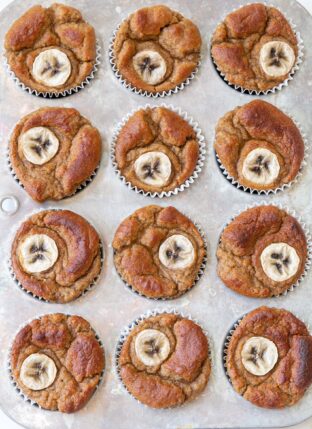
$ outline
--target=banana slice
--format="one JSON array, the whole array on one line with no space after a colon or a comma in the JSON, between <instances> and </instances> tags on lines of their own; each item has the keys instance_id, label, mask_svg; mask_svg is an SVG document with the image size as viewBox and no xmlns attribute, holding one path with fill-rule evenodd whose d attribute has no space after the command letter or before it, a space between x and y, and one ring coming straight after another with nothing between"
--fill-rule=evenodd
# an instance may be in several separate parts
<instances>
[{"instance_id":1,"label":"banana slice","mask_svg":"<svg viewBox=\"0 0 312 429\"><path fill-rule=\"evenodd\" d=\"M19 145L26 159L30 162L36 165L42 165L48 162L55 156L58 151L59 147L59 140L51 130L45 127L35 127L31 128L20 136Z\"/></svg>"},{"instance_id":2,"label":"banana slice","mask_svg":"<svg viewBox=\"0 0 312 429\"><path fill-rule=\"evenodd\" d=\"M249 181L258 185L268 185L274 182L278 176L280 171L280 167L277 156L272 152L265 148L256 148L248 153L243 163L242 171L242 175Z\"/></svg>"},{"instance_id":3,"label":"banana slice","mask_svg":"<svg viewBox=\"0 0 312 429\"><path fill-rule=\"evenodd\" d=\"M134 170L136 175L140 181L146 184L159 187L167 184L169 179L171 175L171 162L169 158L166 154L156 151L148 152L143 154L138 157L134 164Z\"/></svg>"},{"instance_id":4,"label":"banana slice","mask_svg":"<svg viewBox=\"0 0 312 429\"><path fill-rule=\"evenodd\" d=\"M295 249L291 246L286 243L281 242L279 243L273 243L268 246L262 251L260 259L262 267L266 275L272 280L277 282L281 282L287 280L296 274L298 270L300 263L300 259Z\"/></svg>"},{"instance_id":5,"label":"banana slice","mask_svg":"<svg viewBox=\"0 0 312 429\"><path fill-rule=\"evenodd\" d=\"M245 342L241 352L242 363L247 371L254 375L261 376L267 374L275 365L278 359L278 351L276 345L270 340L264 337L256 336L258 337L251 337Z\"/></svg>"},{"instance_id":6,"label":"banana slice","mask_svg":"<svg viewBox=\"0 0 312 429\"><path fill-rule=\"evenodd\" d=\"M175 234L167 238L161 245L159 249L159 258L161 263L165 266L170 269L182 269L187 267L191 265L194 261L195 257L195 253L193 245L189 239L183 235L179 234Z\"/></svg>"},{"instance_id":7,"label":"banana slice","mask_svg":"<svg viewBox=\"0 0 312 429\"><path fill-rule=\"evenodd\" d=\"M68 79L71 73L71 63L69 59L65 53L58 49L53 48L43 51L37 55L33 63L32 72L33 77L36 81L45 85L49 87L56 87L64 84Z\"/></svg>"},{"instance_id":8,"label":"banana slice","mask_svg":"<svg viewBox=\"0 0 312 429\"><path fill-rule=\"evenodd\" d=\"M160 331L153 329L145 329L138 334L135 339L135 350L136 354L139 359L143 364L147 366L151 366L160 365L168 356L170 352L170 343L168 338L165 334Z\"/></svg>"},{"instance_id":9,"label":"banana slice","mask_svg":"<svg viewBox=\"0 0 312 429\"><path fill-rule=\"evenodd\" d=\"M145 83L152 85L156 85L163 81L166 74L167 67L166 62L162 56L158 52L150 50L144 50L137 53L133 58L133 65L136 72Z\"/></svg>"},{"instance_id":10,"label":"banana slice","mask_svg":"<svg viewBox=\"0 0 312 429\"><path fill-rule=\"evenodd\" d=\"M19 244L18 251L18 255L20 263L24 269L26 271L30 273L36 273L45 271L52 267L55 263L58 258L58 249L54 240L48 236L44 234L34 234L29 236L23 241Z\"/></svg>"},{"instance_id":11,"label":"banana slice","mask_svg":"<svg viewBox=\"0 0 312 429\"><path fill-rule=\"evenodd\" d=\"M265 73L269 76L273 77L277 77L285 75L289 73L293 66L295 62L296 57L294 51L291 46L287 43L280 41L272 41L264 44L260 51L260 64Z\"/></svg>"},{"instance_id":12,"label":"banana slice","mask_svg":"<svg viewBox=\"0 0 312 429\"><path fill-rule=\"evenodd\" d=\"M42 353L35 353L30 355L23 361L20 372L20 378L23 384L28 388L32 390L42 390L52 385L56 377L57 373L57 368L54 362L51 358L46 355Z\"/></svg>"}]
</instances>

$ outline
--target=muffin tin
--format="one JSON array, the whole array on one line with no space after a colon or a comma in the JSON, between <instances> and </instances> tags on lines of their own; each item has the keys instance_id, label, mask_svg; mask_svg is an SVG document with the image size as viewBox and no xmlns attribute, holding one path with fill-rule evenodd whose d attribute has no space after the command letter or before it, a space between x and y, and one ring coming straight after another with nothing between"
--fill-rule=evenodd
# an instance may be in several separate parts
<instances>
[{"instance_id":1,"label":"muffin tin","mask_svg":"<svg viewBox=\"0 0 312 429\"><path fill-rule=\"evenodd\" d=\"M16 213L11 215L0 214L2 223L2 245L0 249L0 316L1 332L0 365L5 371L10 345L19 326L27 320L46 313L61 312L80 315L89 321L105 345L106 371L97 392L82 411L71 415L45 411L24 401L11 385L9 374L3 373L0 385L0 406L13 420L30 429L53 428L83 429L91 425L95 429L107 427L148 429L180 427L200 428L271 427L292 425L311 417L312 388L308 390L302 400L295 406L281 410L269 410L257 408L240 397L229 384L224 371L222 359L223 343L229 329L242 315L261 305L284 308L294 313L306 323L312 325L310 305L312 298L311 269L300 286L285 296L269 299L255 299L242 297L227 289L217 277L215 252L223 225L236 213L249 205L259 201L259 196L239 191L223 178L215 162L213 148L214 128L218 119L226 112L255 98L234 91L218 76L209 55L209 40L218 22L230 11L248 2L244 0L207 1L203 0L163 0L163 3L191 18L199 27L203 38L202 63L198 73L187 87L168 98L167 103L188 112L200 125L206 141L207 156L201 174L192 186L175 196L157 201L161 206L172 205L200 223L205 233L208 244L208 259L204 274L194 289L176 300L156 302L126 291L114 267L111 242L118 224L136 209L154 202L151 198L132 192L116 177L109 153L115 127L131 111L144 103L142 96L129 93L114 76L109 59L109 40L118 24L134 9L160 3L155 0L105 0L66 0L67 3L82 10L85 17L95 28L101 44L102 62L94 80L73 97L50 100L32 96L21 90L6 73L2 63L0 70L0 102L1 106L0 135L2 142L2 154L0 158L1 194L16 197L20 204ZM104 240L104 265L97 285L87 294L76 301L65 305L39 302L21 291L14 283L7 268L7 260L15 227L29 213L42 207L48 207L48 203L40 205L32 201L12 178L6 164L5 149L9 134L20 117L40 107L51 106L75 107L99 129L103 138L103 155L99 171L86 190L56 204L57 208L68 208L87 218L95 227ZM170 308L197 318L199 324L208 332L213 353L213 370L206 389L196 400L176 409L156 410L145 407L133 400L121 386L115 371L114 354L123 327L148 311L153 311L156 306L161 310ZM312 106L308 95L311 88L312 49L309 43L312 18L296 1L271 0L272 5L279 7L292 19L305 42L305 59L290 84L277 93L265 96L265 100L292 114L299 122L308 138L312 132ZM311 210L312 161L309 157L300 181L289 189L260 199L292 208L307 221L307 228L312 229ZM1 14L0 41L13 20L29 7L36 4L36 0L13 1ZM159 106L164 99L154 99L151 104ZM52 2L44 0L42 4L47 5Z\"/></svg>"}]
</instances>

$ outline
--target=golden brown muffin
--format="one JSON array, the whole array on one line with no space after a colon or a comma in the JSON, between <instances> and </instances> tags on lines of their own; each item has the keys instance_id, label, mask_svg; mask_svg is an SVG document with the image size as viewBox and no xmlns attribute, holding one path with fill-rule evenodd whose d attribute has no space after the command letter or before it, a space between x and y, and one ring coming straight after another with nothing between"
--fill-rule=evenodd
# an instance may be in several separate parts
<instances>
[{"instance_id":1,"label":"golden brown muffin","mask_svg":"<svg viewBox=\"0 0 312 429\"><path fill-rule=\"evenodd\" d=\"M292 120L275 106L260 100L255 100L225 114L218 122L216 127L215 150L223 166L230 175L243 186L258 190L264 190L275 189L293 181L298 173L304 156L304 143L299 130Z\"/></svg>"},{"instance_id":2,"label":"golden brown muffin","mask_svg":"<svg viewBox=\"0 0 312 429\"><path fill-rule=\"evenodd\" d=\"M99 275L101 268L101 258L100 239L96 231L84 218L73 212L66 210L45 210L33 215L21 225L16 234L11 249L12 269L16 278L23 288L36 296L52 302L65 303L73 300L82 294Z\"/></svg>"},{"instance_id":3,"label":"golden brown muffin","mask_svg":"<svg viewBox=\"0 0 312 429\"><path fill-rule=\"evenodd\" d=\"M118 363L120 377L129 392L142 403L154 408L167 408L181 405L185 402L192 400L202 392L208 381L211 369L211 365L209 357L209 347L207 339L201 328L195 322L178 315L165 313L144 320L132 330L122 346Z\"/></svg>"},{"instance_id":4,"label":"golden brown muffin","mask_svg":"<svg viewBox=\"0 0 312 429\"><path fill-rule=\"evenodd\" d=\"M200 60L201 37L197 26L177 12L173 11L164 5L141 8L129 16L118 29L113 48L117 68L123 79L138 89L152 93L170 90L186 80L196 68Z\"/></svg>"},{"instance_id":5,"label":"golden brown muffin","mask_svg":"<svg viewBox=\"0 0 312 429\"><path fill-rule=\"evenodd\" d=\"M115 155L118 169L130 184L147 192L160 192L173 190L185 182L193 173L199 157L199 144L194 130L190 124L176 113L164 107L141 109L131 116L121 130L118 136L115 148Z\"/></svg>"},{"instance_id":6,"label":"golden brown muffin","mask_svg":"<svg viewBox=\"0 0 312 429\"><path fill-rule=\"evenodd\" d=\"M259 91L266 91L275 87L284 81L288 76L296 62L298 54L297 38L290 25L281 12L275 8L259 3L244 6L228 15L222 23L218 25L213 35L211 45L211 55L218 68L230 84L237 85L245 89Z\"/></svg>"},{"instance_id":7,"label":"golden brown muffin","mask_svg":"<svg viewBox=\"0 0 312 429\"><path fill-rule=\"evenodd\" d=\"M48 9L36 4L15 21L5 36L5 52L10 68L21 82L33 90L46 93L58 93L77 86L82 83L91 72L95 63L96 53L96 41L93 27L86 23L78 10L62 4L54 3Z\"/></svg>"},{"instance_id":8,"label":"golden brown muffin","mask_svg":"<svg viewBox=\"0 0 312 429\"><path fill-rule=\"evenodd\" d=\"M227 287L245 296L260 298L275 296L284 292L297 282L303 274L307 257L307 242L304 232L296 219L283 210L271 205L248 209L239 215L223 230L217 251L218 267L218 275Z\"/></svg>"},{"instance_id":9,"label":"golden brown muffin","mask_svg":"<svg viewBox=\"0 0 312 429\"><path fill-rule=\"evenodd\" d=\"M193 222L173 207L164 208L154 205L150 205L136 211L120 224L115 234L113 242L115 266L122 279L136 291L149 298L176 298L191 288L197 279L206 253L204 241Z\"/></svg>"},{"instance_id":10,"label":"golden brown muffin","mask_svg":"<svg viewBox=\"0 0 312 429\"><path fill-rule=\"evenodd\" d=\"M73 194L79 186L91 176L99 164L101 156L101 137L97 129L93 127L89 121L80 115L78 111L72 108L53 108L42 108L27 115L21 119L15 127L10 140L10 160L13 171L29 195L36 201L42 202L48 199L59 200Z\"/></svg>"},{"instance_id":11,"label":"golden brown muffin","mask_svg":"<svg viewBox=\"0 0 312 429\"><path fill-rule=\"evenodd\" d=\"M66 315L59 313L42 316L32 321L19 331L12 346L10 359L12 376L24 395L43 408L49 410L55 410L66 413L71 413L79 410L89 401L99 382L105 365L104 351L100 345L90 324L83 317Z\"/></svg>"},{"instance_id":12,"label":"golden brown muffin","mask_svg":"<svg viewBox=\"0 0 312 429\"><path fill-rule=\"evenodd\" d=\"M312 382L312 339L305 324L288 311L281 309L260 307L245 316L234 331L229 343L226 360L227 371L234 389L246 399L255 405L265 408L282 408L293 405L300 400Z\"/></svg>"}]
</instances>

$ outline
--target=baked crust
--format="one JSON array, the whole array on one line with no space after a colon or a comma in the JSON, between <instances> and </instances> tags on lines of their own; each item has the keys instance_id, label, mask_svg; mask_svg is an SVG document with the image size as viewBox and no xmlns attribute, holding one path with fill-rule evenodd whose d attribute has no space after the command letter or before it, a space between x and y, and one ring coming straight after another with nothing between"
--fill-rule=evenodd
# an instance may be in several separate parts
<instances>
[{"instance_id":1,"label":"baked crust","mask_svg":"<svg viewBox=\"0 0 312 429\"><path fill-rule=\"evenodd\" d=\"M241 86L243 88L251 90L264 91L271 89L284 81L287 77L287 75L276 77L269 76L265 73L260 65L258 60L261 47L266 43L274 40L283 41L289 44L294 51L296 58L298 54L297 38L289 23L281 12L275 8L266 6L260 3L256 3L244 6L229 14L222 23L218 25L213 35L211 45L211 55L219 70L224 74L227 81L232 84Z\"/></svg>"},{"instance_id":2,"label":"baked crust","mask_svg":"<svg viewBox=\"0 0 312 429\"><path fill-rule=\"evenodd\" d=\"M222 164L230 175L242 185L250 188L259 190L272 189L279 187L292 181L298 173L304 156L304 143L300 132L293 120L276 107L271 104L261 100L254 100L225 114L217 123L214 147L217 154ZM272 184L266 185L260 185L249 181L242 175L242 165L249 152L257 148L264 148L268 149L278 157L280 167L280 171L278 176Z\"/></svg>"},{"instance_id":3,"label":"baked crust","mask_svg":"<svg viewBox=\"0 0 312 429\"><path fill-rule=\"evenodd\" d=\"M141 402L153 408L167 408L181 405L186 401L193 400L205 387L208 381L211 369L209 354L209 347L207 339L201 328L192 321L173 314L163 314L146 319L131 331L121 349L119 360L120 375L123 382L130 393ZM144 329L155 329L164 333L170 341L170 353L168 357L162 364L155 366L145 366L138 357L135 351L134 342L136 335Z\"/></svg>"},{"instance_id":4,"label":"baked crust","mask_svg":"<svg viewBox=\"0 0 312 429\"><path fill-rule=\"evenodd\" d=\"M133 114L121 130L118 136L115 149L116 161L121 174L133 185L145 191L159 192L172 190L184 183L192 174L196 166L199 155L199 144L194 130L188 123L176 113L164 107L156 107L152 108L142 109ZM172 171L170 178L166 185L161 187L148 185L140 180L135 173L134 166L135 160L145 152L158 151L166 154L170 158Z\"/></svg>"},{"instance_id":5,"label":"baked crust","mask_svg":"<svg viewBox=\"0 0 312 429\"><path fill-rule=\"evenodd\" d=\"M229 343L226 362L227 372L235 390L247 400L260 407L269 408L282 408L293 405L300 400L312 382L312 339L306 326L290 312L283 309L270 308L262 306L256 309L245 316L234 331ZM262 336L274 342L278 350L278 361L272 370L264 376L256 376L250 373L244 368L241 358L241 350L246 340L254 336Z\"/></svg>"},{"instance_id":6,"label":"baked crust","mask_svg":"<svg viewBox=\"0 0 312 429\"><path fill-rule=\"evenodd\" d=\"M173 207L164 208L154 205L150 205L136 211L120 224L115 234L113 242L115 266L122 279L135 290L147 297L154 298L174 298L180 296L193 286L199 271L205 255L205 248L203 239L193 222ZM190 240L195 250L195 258L192 265L183 269L171 270L162 265L159 259L158 252L160 245L165 239L174 234L182 234Z\"/></svg>"},{"instance_id":7,"label":"baked crust","mask_svg":"<svg viewBox=\"0 0 312 429\"><path fill-rule=\"evenodd\" d=\"M66 210L46 210L33 215L21 225L16 234L11 249L12 268L17 279L26 290L51 302L64 303L71 301L80 296L83 292L101 272L101 261L100 240L96 231L84 218L73 212ZM34 234L44 234L52 238L56 243L59 254L57 261L50 269L37 273L30 273L26 272L19 261L18 252L19 243L27 237Z\"/></svg>"},{"instance_id":8,"label":"baked crust","mask_svg":"<svg viewBox=\"0 0 312 429\"><path fill-rule=\"evenodd\" d=\"M32 89L42 92L48 92L58 93L77 86L82 83L91 72L95 63L96 51L96 42L94 28L85 22L80 12L76 9L62 4L54 3L49 8L45 8L39 5L34 6L28 10L12 24L6 35L4 44L6 52L6 56L11 69L21 82ZM36 56L41 52L51 48L57 48L64 52L68 57L71 63L72 71L67 81L62 85L55 87L49 87L36 81L32 76L31 72L32 66Z\"/></svg>"},{"instance_id":9,"label":"baked crust","mask_svg":"<svg viewBox=\"0 0 312 429\"><path fill-rule=\"evenodd\" d=\"M10 141L10 160L14 171L24 188L35 201L42 202L48 199L59 200L73 194L80 184L90 177L100 163L101 155L101 137L97 129L75 109L71 108L48 107L39 109L23 117L14 128ZM25 157L22 150L19 146L19 140L21 135L33 127L47 127L55 134L59 141L59 148L57 154L49 161L42 165L36 165L28 161Z\"/></svg>"},{"instance_id":10,"label":"baked crust","mask_svg":"<svg viewBox=\"0 0 312 429\"><path fill-rule=\"evenodd\" d=\"M260 298L275 296L284 292L300 278L304 271L307 254L307 244L305 235L298 221L283 210L271 205L248 209L239 215L223 230L217 251L218 267L218 274L225 285L236 292L246 296ZM261 254L265 247L274 242L283 242L293 247L299 256L300 264L295 275L285 281L277 282L269 278L263 270L260 259Z\"/></svg>"},{"instance_id":11,"label":"baked crust","mask_svg":"<svg viewBox=\"0 0 312 429\"><path fill-rule=\"evenodd\" d=\"M145 7L136 11L125 20L118 29L114 43L114 52L116 59L116 63L118 70L124 79L130 83L135 87L153 93L170 90L187 79L197 66L200 58L201 38L198 28L193 22L185 18L180 14L163 5L157 5L157 6ZM145 49L151 49L158 52L165 60L167 67L167 71L162 82L154 86L143 81L135 71L133 66L132 59L136 53Z\"/></svg>"},{"instance_id":12,"label":"baked crust","mask_svg":"<svg viewBox=\"0 0 312 429\"><path fill-rule=\"evenodd\" d=\"M91 326L86 320L78 316L69 316L59 313L41 316L43 317L32 321L19 331L13 342L10 359L13 377L24 394L43 408L49 410L55 410L66 413L71 413L79 410L89 401L98 384L105 365L104 352L95 336ZM20 372L22 364L29 355L39 352L43 353L52 358L57 367L57 375L53 384L45 389L37 391L30 389L23 384L20 378Z\"/></svg>"}]
</instances>

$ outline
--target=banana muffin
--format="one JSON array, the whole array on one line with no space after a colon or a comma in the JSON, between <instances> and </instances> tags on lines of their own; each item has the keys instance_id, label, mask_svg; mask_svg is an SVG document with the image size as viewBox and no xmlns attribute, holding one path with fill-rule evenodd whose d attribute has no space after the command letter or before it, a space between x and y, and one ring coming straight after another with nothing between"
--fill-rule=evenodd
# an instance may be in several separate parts
<instances>
[{"instance_id":1,"label":"banana muffin","mask_svg":"<svg viewBox=\"0 0 312 429\"><path fill-rule=\"evenodd\" d=\"M11 250L11 263L14 276L23 289L48 301L60 303L65 303L73 300L82 294L98 277L101 270L101 254L100 239L96 231L84 218L73 212L66 210L46 210L34 214L19 227L14 239Z\"/></svg>"},{"instance_id":2,"label":"banana muffin","mask_svg":"<svg viewBox=\"0 0 312 429\"><path fill-rule=\"evenodd\" d=\"M229 342L226 359L226 367L228 375L235 390L247 400L260 407L267 408L282 408L293 405L299 401L312 382L312 339L305 324L288 311L282 309L259 307L246 315L235 329Z\"/></svg>"},{"instance_id":3,"label":"banana muffin","mask_svg":"<svg viewBox=\"0 0 312 429\"><path fill-rule=\"evenodd\" d=\"M217 250L218 268L218 274L225 285L236 292L249 297L264 298L278 295L286 291L299 280L304 272L307 255L307 242L304 232L296 219L283 210L271 205L267 205L249 209L240 214L223 230Z\"/></svg>"},{"instance_id":4,"label":"banana muffin","mask_svg":"<svg viewBox=\"0 0 312 429\"><path fill-rule=\"evenodd\" d=\"M208 341L202 329L194 322L179 315L164 313L144 320L130 332L122 346L118 362L118 368L121 379L128 391L139 401L153 408L167 408L181 405L187 401L193 400L205 387L208 381L211 369Z\"/></svg>"},{"instance_id":5,"label":"banana muffin","mask_svg":"<svg viewBox=\"0 0 312 429\"><path fill-rule=\"evenodd\" d=\"M93 330L89 323L81 317L58 313L45 315L32 321L20 330L14 340L11 350L10 362L13 379L23 394L44 409L58 411L65 413L71 413L79 410L89 401L99 382L105 366L104 351L99 343Z\"/></svg>"},{"instance_id":6,"label":"banana muffin","mask_svg":"<svg viewBox=\"0 0 312 429\"><path fill-rule=\"evenodd\" d=\"M242 7L228 15L222 23L218 25L213 35L211 45L211 55L220 72L225 75L225 79L231 84L237 85L247 90L264 91L270 90L286 80L295 65L298 55L298 41L289 23L280 11L275 8L259 3L254 3Z\"/></svg>"},{"instance_id":7,"label":"banana muffin","mask_svg":"<svg viewBox=\"0 0 312 429\"><path fill-rule=\"evenodd\" d=\"M158 5L140 9L133 13L120 25L115 38L113 48L117 68L123 79L138 89L152 93L171 90L187 79L196 68L200 59L201 37L197 26L177 12L173 11L164 5Z\"/></svg>"},{"instance_id":8,"label":"banana muffin","mask_svg":"<svg viewBox=\"0 0 312 429\"><path fill-rule=\"evenodd\" d=\"M292 120L275 106L260 100L256 100L239 107L227 113L218 121L214 146L219 159L225 169L240 185L257 190L268 190L278 188L293 181L299 172L304 156L304 143L299 130Z\"/></svg>"},{"instance_id":9,"label":"banana muffin","mask_svg":"<svg viewBox=\"0 0 312 429\"><path fill-rule=\"evenodd\" d=\"M173 207L163 208L154 204L137 210L123 221L119 226L113 239L114 261L117 271L123 280L135 291L149 298L174 298L180 296L192 287L197 279L206 253L204 241L193 222Z\"/></svg>"},{"instance_id":10,"label":"banana muffin","mask_svg":"<svg viewBox=\"0 0 312 429\"><path fill-rule=\"evenodd\" d=\"M173 190L185 182L193 173L199 157L199 144L194 130L190 124L176 113L169 109L162 107L140 109L130 117L119 133L115 147L115 156L118 168L122 176L132 185L146 192L160 192Z\"/></svg>"},{"instance_id":11,"label":"banana muffin","mask_svg":"<svg viewBox=\"0 0 312 429\"><path fill-rule=\"evenodd\" d=\"M22 118L15 127L10 140L9 149L11 166L15 175L28 193L35 201L42 202L48 199L59 200L73 194L82 183L89 179L99 165L101 156L101 137L97 129L75 109L58 107L46 107L35 111Z\"/></svg>"},{"instance_id":12,"label":"banana muffin","mask_svg":"<svg viewBox=\"0 0 312 429\"><path fill-rule=\"evenodd\" d=\"M56 3L47 8L37 5L31 8L15 21L5 36L5 52L10 68L21 82L33 90L45 93L59 93L79 85L89 76L95 63L96 53L96 42L94 28L85 22L81 14L77 9L61 4Z\"/></svg>"}]
</instances>

